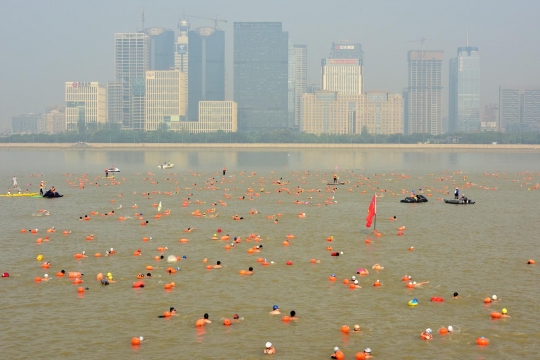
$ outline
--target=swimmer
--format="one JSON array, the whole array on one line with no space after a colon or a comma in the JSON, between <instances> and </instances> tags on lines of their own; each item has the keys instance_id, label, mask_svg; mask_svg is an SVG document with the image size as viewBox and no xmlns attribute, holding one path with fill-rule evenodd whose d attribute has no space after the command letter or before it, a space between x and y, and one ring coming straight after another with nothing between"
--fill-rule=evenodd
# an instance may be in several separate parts
<instances>
[{"instance_id":1,"label":"swimmer","mask_svg":"<svg viewBox=\"0 0 540 360\"><path fill-rule=\"evenodd\" d=\"M216 265L213 266L214 269L221 268L222 268L221 261L217 261Z\"/></svg>"},{"instance_id":2,"label":"swimmer","mask_svg":"<svg viewBox=\"0 0 540 360\"><path fill-rule=\"evenodd\" d=\"M50 214L51 213L47 210L43 210L42 215L45 216L49 216Z\"/></svg>"},{"instance_id":3,"label":"swimmer","mask_svg":"<svg viewBox=\"0 0 540 360\"><path fill-rule=\"evenodd\" d=\"M280 310L278 306L279 305L273 305L273 310L268 313L272 315L277 315L281 314Z\"/></svg>"},{"instance_id":4,"label":"swimmer","mask_svg":"<svg viewBox=\"0 0 540 360\"><path fill-rule=\"evenodd\" d=\"M363 353L365 354L364 359L368 359L372 358L371 351L371 349L370 348L366 348Z\"/></svg>"},{"instance_id":5,"label":"swimmer","mask_svg":"<svg viewBox=\"0 0 540 360\"><path fill-rule=\"evenodd\" d=\"M454 292L453 297L454 299L458 299L459 297L459 296L458 292Z\"/></svg>"},{"instance_id":6,"label":"swimmer","mask_svg":"<svg viewBox=\"0 0 540 360\"><path fill-rule=\"evenodd\" d=\"M361 331L360 326L356 324L355 326L354 324L353 331L354 332L359 332Z\"/></svg>"},{"instance_id":7,"label":"swimmer","mask_svg":"<svg viewBox=\"0 0 540 360\"><path fill-rule=\"evenodd\" d=\"M2 273L2 278L5 278L10 277L9 273L5 272Z\"/></svg>"},{"instance_id":8,"label":"swimmer","mask_svg":"<svg viewBox=\"0 0 540 360\"><path fill-rule=\"evenodd\" d=\"M502 313L501 317L504 318L510 318L511 316L507 314L507 309L505 308L503 308L501 312Z\"/></svg>"},{"instance_id":9,"label":"swimmer","mask_svg":"<svg viewBox=\"0 0 540 360\"><path fill-rule=\"evenodd\" d=\"M372 269L377 270L381 270L385 268L380 265L381 264L376 263L376 264L372 266Z\"/></svg>"},{"instance_id":10,"label":"swimmer","mask_svg":"<svg viewBox=\"0 0 540 360\"><path fill-rule=\"evenodd\" d=\"M356 280L356 276L352 276L351 278L351 282L352 280L353 282Z\"/></svg>"},{"instance_id":11,"label":"swimmer","mask_svg":"<svg viewBox=\"0 0 540 360\"><path fill-rule=\"evenodd\" d=\"M338 359L338 355L336 355L342 351L337 346L334 348L334 352L331 354L330 358L333 359Z\"/></svg>"},{"instance_id":12,"label":"swimmer","mask_svg":"<svg viewBox=\"0 0 540 360\"><path fill-rule=\"evenodd\" d=\"M428 329L421 333L420 337L424 340L432 340L433 338L432 331L429 327Z\"/></svg>"},{"instance_id":13,"label":"swimmer","mask_svg":"<svg viewBox=\"0 0 540 360\"><path fill-rule=\"evenodd\" d=\"M429 281L424 281L426 282L422 282L418 283L414 282L412 283L414 287L419 287L425 284L429 283Z\"/></svg>"},{"instance_id":14,"label":"swimmer","mask_svg":"<svg viewBox=\"0 0 540 360\"><path fill-rule=\"evenodd\" d=\"M248 272L247 270L246 275L252 275L253 273L253 267L249 267Z\"/></svg>"},{"instance_id":15,"label":"swimmer","mask_svg":"<svg viewBox=\"0 0 540 360\"><path fill-rule=\"evenodd\" d=\"M293 309L291 312L290 310L290 320L298 320L298 316L297 318L296 313Z\"/></svg>"},{"instance_id":16,"label":"swimmer","mask_svg":"<svg viewBox=\"0 0 540 360\"><path fill-rule=\"evenodd\" d=\"M109 280L105 278L102 278L100 281L102 285L109 285Z\"/></svg>"},{"instance_id":17,"label":"swimmer","mask_svg":"<svg viewBox=\"0 0 540 360\"><path fill-rule=\"evenodd\" d=\"M357 271L357 274L366 275L370 274L369 273L369 271L368 270L363 268L359 268Z\"/></svg>"},{"instance_id":18,"label":"swimmer","mask_svg":"<svg viewBox=\"0 0 540 360\"><path fill-rule=\"evenodd\" d=\"M491 302L497 302L499 300L497 296L498 295L492 295L491 300Z\"/></svg>"},{"instance_id":19,"label":"swimmer","mask_svg":"<svg viewBox=\"0 0 540 360\"><path fill-rule=\"evenodd\" d=\"M233 317L233 318L232 322L237 323L235 322L240 322L241 319L240 318L238 314L234 314Z\"/></svg>"},{"instance_id":20,"label":"swimmer","mask_svg":"<svg viewBox=\"0 0 540 360\"><path fill-rule=\"evenodd\" d=\"M354 280L353 285L354 283L355 288L361 288L361 286L357 284L359 283L358 280Z\"/></svg>"},{"instance_id":21,"label":"swimmer","mask_svg":"<svg viewBox=\"0 0 540 360\"><path fill-rule=\"evenodd\" d=\"M148 278L152 277L152 274L151 273L147 273L146 275Z\"/></svg>"},{"instance_id":22,"label":"swimmer","mask_svg":"<svg viewBox=\"0 0 540 360\"><path fill-rule=\"evenodd\" d=\"M207 324L211 323L210 319L209 321L209 317L208 313L206 313L203 315L203 319L201 320L205 320L203 321Z\"/></svg>"},{"instance_id":23,"label":"swimmer","mask_svg":"<svg viewBox=\"0 0 540 360\"><path fill-rule=\"evenodd\" d=\"M265 349L263 351L264 354L275 354L276 352L275 348L273 347L271 342L267 342L265 345Z\"/></svg>"},{"instance_id":24,"label":"swimmer","mask_svg":"<svg viewBox=\"0 0 540 360\"><path fill-rule=\"evenodd\" d=\"M448 328L447 329L449 333L452 333L454 329L453 328L452 326L448 326Z\"/></svg>"}]
</instances>

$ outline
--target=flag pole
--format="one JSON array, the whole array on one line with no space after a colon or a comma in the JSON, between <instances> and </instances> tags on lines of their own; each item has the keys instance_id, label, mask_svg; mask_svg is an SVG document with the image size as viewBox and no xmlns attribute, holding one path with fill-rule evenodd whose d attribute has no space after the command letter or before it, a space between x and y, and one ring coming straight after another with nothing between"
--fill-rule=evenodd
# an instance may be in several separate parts
<instances>
[{"instance_id":1,"label":"flag pole","mask_svg":"<svg viewBox=\"0 0 540 360\"><path fill-rule=\"evenodd\" d=\"M375 212L374 219L374 232L376 232L376 214Z\"/></svg>"}]
</instances>

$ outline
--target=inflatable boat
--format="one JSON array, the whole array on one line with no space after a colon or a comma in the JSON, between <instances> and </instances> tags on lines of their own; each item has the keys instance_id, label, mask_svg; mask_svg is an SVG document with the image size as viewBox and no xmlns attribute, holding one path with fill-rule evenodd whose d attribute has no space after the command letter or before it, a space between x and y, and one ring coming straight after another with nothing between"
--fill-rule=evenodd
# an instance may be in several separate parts
<instances>
[{"instance_id":1,"label":"inflatable boat","mask_svg":"<svg viewBox=\"0 0 540 360\"><path fill-rule=\"evenodd\" d=\"M53 192L50 190L49 190L42 196L45 198L56 198L63 197L63 195L62 195L57 192Z\"/></svg>"},{"instance_id":2,"label":"inflatable boat","mask_svg":"<svg viewBox=\"0 0 540 360\"><path fill-rule=\"evenodd\" d=\"M158 168L161 169L169 169L174 167L174 164L164 164L162 165L158 165Z\"/></svg>"},{"instance_id":3,"label":"inflatable boat","mask_svg":"<svg viewBox=\"0 0 540 360\"><path fill-rule=\"evenodd\" d=\"M406 197L406 198L401 200L400 202L403 203L419 203L428 202L428 199L422 195L417 195L416 198L412 197Z\"/></svg>"},{"instance_id":4,"label":"inflatable boat","mask_svg":"<svg viewBox=\"0 0 540 360\"><path fill-rule=\"evenodd\" d=\"M466 201L459 199L444 199L444 202L450 204L475 204L475 201L471 199L467 199Z\"/></svg>"},{"instance_id":5,"label":"inflatable boat","mask_svg":"<svg viewBox=\"0 0 540 360\"><path fill-rule=\"evenodd\" d=\"M1 197L42 197L37 193L24 193L18 194L20 193L16 193L12 194L0 194Z\"/></svg>"},{"instance_id":6,"label":"inflatable boat","mask_svg":"<svg viewBox=\"0 0 540 360\"><path fill-rule=\"evenodd\" d=\"M344 182L339 182L333 183L335 182L331 182L326 184L329 186L334 185L343 185L346 183Z\"/></svg>"},{"instance_id":7,"label":"inflatable boat","mask_svg":"<svg viewBox=\"0 0 540 360\"><path fill-rule=\"evenodd\" d=\"M107 169L109 173L114 172L119 172L121 171L117 168L109 168Z\"/></svg>"}]
</instances>

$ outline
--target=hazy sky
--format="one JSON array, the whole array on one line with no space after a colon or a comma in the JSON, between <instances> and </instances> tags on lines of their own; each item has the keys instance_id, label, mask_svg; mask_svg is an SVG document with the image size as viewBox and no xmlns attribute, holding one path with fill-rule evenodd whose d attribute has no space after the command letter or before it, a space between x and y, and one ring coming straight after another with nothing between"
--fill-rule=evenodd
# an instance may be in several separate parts
<instances>
[{"instance_id":1,"label":"hazy sky","mask_svg":"<svg viewBox=\"0 0 540 360\"><path fill-rule=\"evenodd\" d=\"M226 69L228 74L230 98L233 78L232 69L233 22L238 21L280 21L294 43L308 45L308 67L310 83L319 83L320 59L328 56L332 42L336 40L349 40L361 43L365 54L365 90L386 90L399 93L407 86L407 50L420 49L419 38L426 37L425 49L443 50L445 54L443 79L445 90L448 90L448 60L456 55L457 47L466 45L466 29L469 29L470 46L478 46L481 58L481 105L498 101L498 88L499 84L540 86L540 43L540 1L532 0L493 1L481 0L286 0L261 1L255 0L188 1L176 0L32 0L1 0L0 47L0 129L9 124L13 115L33 112L42 113L48 106L64 105L64 81L99 81L105 84L114 77L114 32L134 32L141 27L141 12L145 8L145 27L159 26L174 29L183 13L210 18L218 17L229 21L218 25L226 31ZM192 27L213 26L213 21L191 18ZM442 101L446 110L448 101L446 93Z\"/></svg>"}]
</instances>

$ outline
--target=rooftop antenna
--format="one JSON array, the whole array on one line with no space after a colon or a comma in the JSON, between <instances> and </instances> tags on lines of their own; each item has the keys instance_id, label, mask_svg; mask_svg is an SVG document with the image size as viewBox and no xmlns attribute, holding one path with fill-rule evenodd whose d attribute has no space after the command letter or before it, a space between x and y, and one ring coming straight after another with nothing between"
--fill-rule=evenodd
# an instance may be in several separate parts
<instances>
[{"instance_id":1,"label":"rooftop antenna","mask_svg":"<svg viewBox=\"0 0 540 360\"><path fill-rule=\"evenodd\" d=\"M145 25L145 19L144 15L145 9L143 5L142 15L142 19L141 17L142 23L142 30L144 33Z\"/></svg>"},{"instance_id":2,"label":"rooftop antenna","mask_svg":"<svg viewBox=\"0 0 540 360\"><path fill-rule=\"evenodd\" d=\"M466 32L467 36L466 34L467 38L466 37L467 42L466 40L467 47L469 47L469 37L468 26L467 29L467 34Z\"/></svg>"}]
</instances>

